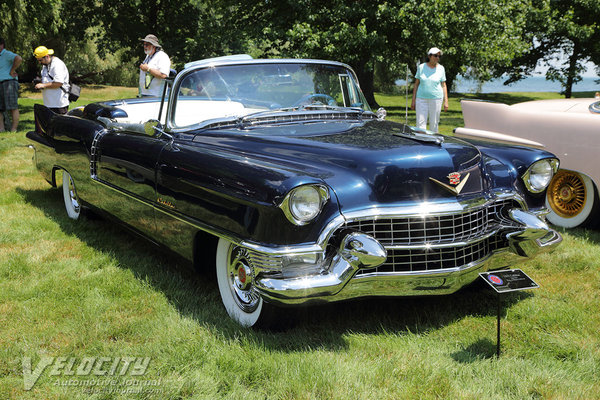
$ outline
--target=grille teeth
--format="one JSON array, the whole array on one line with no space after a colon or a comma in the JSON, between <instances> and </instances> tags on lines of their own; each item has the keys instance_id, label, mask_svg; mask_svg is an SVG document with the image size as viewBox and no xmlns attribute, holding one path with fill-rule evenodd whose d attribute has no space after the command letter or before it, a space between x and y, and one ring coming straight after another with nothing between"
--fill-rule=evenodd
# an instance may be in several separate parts
<instances>
[{"instance_id":1,"label":"grille teeth","mask_svg":"<svg viewBox=\"0 0 600 400\"><path fill-rule=\"evenodd\" d=\"M276 272L281 272L282 268L282 257L260 253L255 251L248 251L248 257L252 266L257 267L263 270L271 271Z\"/></svg>"},{"instance_id":2,"label":"grille teeth","mask_svg":"<svg viewBox=\"0 0 600 400\"><path fill-rule=\"evenodd\" d=\"M495 229L500 217L500 211L502 207L513 202L495 203L489 207L467 212L448 215L420 217L393 217L359 220L348 223L346 227L369 234L375 238L386 247L397 246L435 244L446 244L460 242L468 242L486 235Z\"/></svg>"},{"instance_id":3,"label":"grille teeth","mask_svg":"<svg viewBox=\"0 0 600 400\"><path fill-rule=\"evenodd\" d=\"M399 216L352 221L346 227L369 234L378 240L388 249L388 260L377 268L360 270L356 276L372 274L400 273L432 271L460 267L485 258L494 251L509 246L504 238L497 234L498 222L502 218L501 214L503 207L517 207L511 199L495 203L489 206L466 212L424 217L405 217ZM453 246L451 245L460 242L468 244ZM398 248L403 246L409 246L414 248ZM437 249L436 245L445 245Z\"/></svg>"},{"instance_id":4,"label":"grille teeth","mask_svg":"<svg viewBox=\"0 0 600 400\"><path fill-rule=\"evenodd\" d=\"M345 227L366 233L376 238L388 249L388 260L377 268L359 270L356 276L433 271L459 267L483 259L496 250L508 247L506 240L496 232L504 208L521 208L511 200L506 200L481 208L467 212L423 218L398 216L381 218L363 219L348 223ZM282 257L249 250L248 259L253 266L272 273L282 272ZM470 242L466 245L452 246L452 243ZM395 246L412 246L412 248L392 248ZM445 245L436 249L435 245Z\"/></svg>"}]
</instances>

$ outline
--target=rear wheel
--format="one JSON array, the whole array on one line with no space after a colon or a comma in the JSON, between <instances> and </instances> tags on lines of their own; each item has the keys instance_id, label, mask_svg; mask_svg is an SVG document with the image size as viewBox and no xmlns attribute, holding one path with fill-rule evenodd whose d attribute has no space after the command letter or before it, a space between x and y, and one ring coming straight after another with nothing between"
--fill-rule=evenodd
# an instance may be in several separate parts
<instances>
[{"instance_id":1,"label":"rear wheel","mask_svg":"<svg viewBox=\"0 0 600 400\"><path fill-rule=\"evenodd\" d=\"M62 174L63 180L63 196L66 210L69 218L74 219L78 219L81 213L81 208L77 194L74 182L71 176L68 172L63 170Z\"/></svg>"},{"instance_id":2,"label":"rear wheel","mask_svg":"<svg viewBox=\"0 0 600 400\"><path fill-rule=\"evenodd\" d=\"M552 224L567 228L571 228L584 225L592 225L597 223L598 205L594 184L590 178L585 175L575 171L565 170L559 170L552 180L548 188L546 198L546 205L551 211L547 218Z\"/></svg>"}]
</instances>

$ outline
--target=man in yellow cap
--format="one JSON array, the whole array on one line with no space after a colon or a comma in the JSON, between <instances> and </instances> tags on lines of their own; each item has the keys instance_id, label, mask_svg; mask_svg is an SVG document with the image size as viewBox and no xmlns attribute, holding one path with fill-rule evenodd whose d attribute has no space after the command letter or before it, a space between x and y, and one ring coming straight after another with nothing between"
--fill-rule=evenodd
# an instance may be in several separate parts
<instances>
[{"instance_id":1,"label":"man in yellow cap","mask_svg":"<svg viewBox=\"0 0 600 400\"><path fill-rule=\"evenodd\" d=\"M63 61L53 55L54 51L43 46L39 46L34 51L34 55L38 61L43 65L42 70L42 82L35 85L35 88L43 91L43 99L44 105L53 111L60 114L67 114L69 103L68 97L69 85L69 74L66 66Z\"/></svg>"}]
</instances>

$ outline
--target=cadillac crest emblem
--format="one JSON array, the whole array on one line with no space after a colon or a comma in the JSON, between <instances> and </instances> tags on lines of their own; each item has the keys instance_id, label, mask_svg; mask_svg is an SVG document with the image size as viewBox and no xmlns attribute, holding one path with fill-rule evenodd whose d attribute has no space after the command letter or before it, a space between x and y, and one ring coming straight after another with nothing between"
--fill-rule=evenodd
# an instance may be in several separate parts
<instances>
[{"instance_id":1,"label":"cadillac crest emblem","mask_svg":"<svg viewBox=\"0 0 600 400\"><path fill-rule=\"evenodd\" d=\"M429 179L445 189L456 195L460 194L466 183L471 173L467 173L461 181L461 174L458 172L452 172L447 176L450 184L456 186L451 186L442 182L431 177Z\"/></svg>"},{"instance_id":2,"label":"cadillac crest emblem","mask_svg":"<svg viewBox=\"0 0 600 400\"><path fill-rule=\"evenodd\" d=\"M460 177L461 177L460 173L456 172L452 172L447 176L451 185L458 185L460 182Z\"/></svg>"}]
</instances>

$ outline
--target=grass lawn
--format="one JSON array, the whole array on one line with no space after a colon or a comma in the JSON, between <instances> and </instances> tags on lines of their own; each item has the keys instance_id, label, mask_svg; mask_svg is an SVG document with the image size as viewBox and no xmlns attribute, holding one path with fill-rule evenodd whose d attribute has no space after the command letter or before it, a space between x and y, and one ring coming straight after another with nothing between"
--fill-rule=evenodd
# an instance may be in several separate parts
<instances>
[{"instance_id":1,"label":"grass lawn","mask_svg":"<svg viewBox=\"0 0 600 400\"><path fill-rule=\"evenodd\" d=\"M0 133L0 399L214 399L412 399L416 398L509 399L587 399L600 398L600 232L579 229L564 232L564 244L554 253L520 265L542 288L505 296L502 318L502 356L495 360L496 299L481 283L446 297L357 301L299 310L297 326L283 332L264 332L240 328L227 317L214 282L193 273L187 264L101 219L68 220L60 191L50 187L33 167L24 134L33 127L33 103L42 103L39 93L23 92L20 102L23 117L17 134ZM147 369L142 376L106 372L102 375L66 375L67 369L48 367L29 391L24 388L23 364L29 356L32 370L48 357L63 357L81 368L87 361L105 357L107 365L117 362L120 369L127 357L150 357ZM559 98L559 94L515 93L508 94L452 95L449 112L442 115L442 133L462 125L459 101L461 97L494 99L509 103L542 98ZM78 106L95 100L133 96L137 89L84 87ZM378 95L377 99L388 111L390 119L404 121L404 97ZM409 123L414 124L414 112L409 112Z\"/></svg>"}]
</instances>

